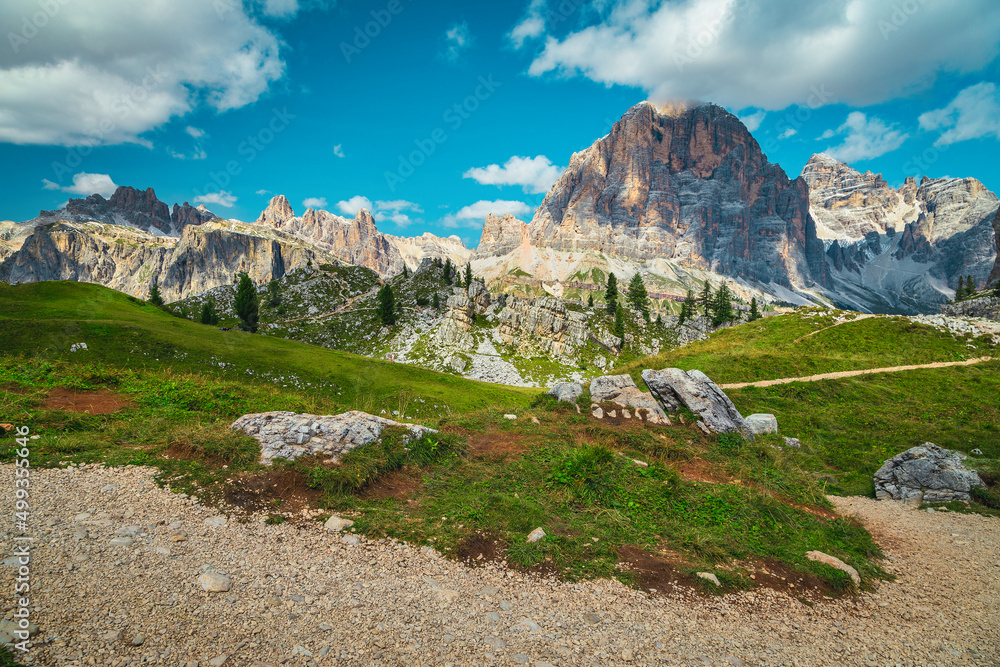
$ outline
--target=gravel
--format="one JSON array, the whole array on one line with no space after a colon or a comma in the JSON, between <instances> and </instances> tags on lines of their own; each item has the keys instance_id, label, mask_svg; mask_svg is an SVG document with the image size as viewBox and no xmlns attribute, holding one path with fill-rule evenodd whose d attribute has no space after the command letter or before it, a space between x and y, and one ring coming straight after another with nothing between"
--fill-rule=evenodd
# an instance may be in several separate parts
<instances>
[{"instance_id":1,"label":"gravel","mask_svg":"<svg viewBox=\"0 0 1000 667\"><path fill-rule=\"evenodd\" d=\"M1000 659L1000 590L1000 520L950 512L909 512L896 502L857 498L833 498L839 508L865 522L889 556L885 567L899 578L852 599L820 601L811 606L768 590L714 597L649 595L609 580L563 583L490 565L474 569L443 559L431 549L330 533L318 521L265 525L263 515L243 524L234 517L224 525L205 524L219 512L155 486L151 469L86 467L32 471L32 520L35 531L32 583L33 620L41 628L30 656L33 664L56 665L536 665L996 665ZM218 571L232 582L229 591L205 592L198 577ZM14 467L0 466L4 506L13 507ZM135 534L131 545L110 546L122 527ZM12 590L13 570L2 567L7 591ZM14 603L8 595L3 612L10 618ZM6 553L13 548L12 535L3 534Z\"/></svg>"}]
</instances>

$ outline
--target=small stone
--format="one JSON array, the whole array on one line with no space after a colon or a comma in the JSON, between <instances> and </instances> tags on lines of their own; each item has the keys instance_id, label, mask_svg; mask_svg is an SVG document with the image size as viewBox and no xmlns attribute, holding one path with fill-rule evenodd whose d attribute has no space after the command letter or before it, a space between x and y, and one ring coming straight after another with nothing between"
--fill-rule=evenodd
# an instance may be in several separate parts
<instances>
[{"instance_id":1,"label":"small stone","mask_svg":"<svg viewBox=\"0 0 1000 667\"><path fill-rule=\"evenodd\" d=\"M496 595L500 590L496 587L492 586L488 586L483 588L480 592L480 594L486 597L490 597Z\"/></svg>"},{"instance_id":2,"label":"small stone","mask_svg":"<svg viewBox=\"0 0 1000 667\"><path fill-rule=\"evenodd\" d=\"M109 541L111 546L118 546L127 547L132 545L136 541L132 538L127 536L118 536Z\"/></svg>"},{"instance_id":3,"label":"small stone","mask_svg":"<svg viewBox=\"0 0 1000 667\"><path fill-rule=\"evenodd\" d=\"M539 527L530 532L527 538L527 542L532 543L537 542L546 536L543 528Z\"/></svg>"},{"instance_id":4,"label":"small stone","mask_svg":"<svg viewBox=\"0 0 1000 667\"><path fill-rule=\"evenodd\" d=\"M633 651L629 649L625 649L622 653L622 659L627 662L630 662L634 660L634 655Z\"/></svg>"},{"instance_id":5,"label":"small stone","mask_svg":"<svg viewBox=\"0 0 1000 667\"><path fill-rule=\"evenodd\" d=\"M227 518L224 516L214 516L216 517L211 517L204 520L204 524L210 527L224 527L227 523Z\"/></svg>"},{"instance_id":6,"label":"small stone","mask_svg":"<svg viewBox=\"0 0 1000 667\"><path fill-rule=\"evenodd\" d=\"M590 625L595 625L600 624L601 620L595 613L591 612L586 612L583 616L583 620Z\"/></svg>"},{"instance_id":7,"label":"small stone","mask_svg":"<svg viewBox=\"0 0 1000 667\"><path fill-rule=\"evenodd\" d=\"M500 621L500 616L495 612L488 612L485 616L485 620L489 623L494 623Z\"/></svg>"},{"instance_id":8,"label":"small stone","mask_svg":"<svg viewBox=\"0 0 1000 667\"><path fill-rule=\"evenodd\" d=\"M511 602L506 600L499 603L500 608L504 611L510 611L515 605Z\"/></svg>"},{"instance_id":9,"label":"small stone","mask_svg":"<svg viewBox=\"0 0 1000 667\"><path fill-rule=\"evenodd\" d=\"M210 660L209 663L212 667L219 667L227 662L228 656L224 654L216 657Z\"/></svg>"},{"instance_id":10,"label":"small stone","mask_svg":"<svg viewBox=\"0 0 1000 667\"><path fill-rule=\"evenodd\" d=\"M773 414L757 413L746 416L745 420L751 430L755 435L770 434L774 434L778 433L778 426L776 418Z\"/></svg>"},{"instance_id":11,"label":"small stone","mask_svg":"<svg viewBox=\"0 0 1000 667\"><path fill-rule=\"evenodd\" d=\"M356 545L360 543L360 539L357 535L349 534L342 537L341 540L342 543L352 545Z\"/></svg>"},{"instance_id":12,"label":"small stone","mask_svg":"<svg viewBox=\"0 0 1000 667\"><path fill-rule=\"evenodd\" d=\"M801 448L801 443L799 439L790 437L784 437L784 443L786 447L795 448Z\"/></svg>"},{"instance_id":13,"label":"small stone","mask_svg":"<svg viewBox=\"0 0 1000 667\"><path fill-rule=\"evenodd\" d=\"M648 467L648 463L644 462L640 460L633 459L632 462L640 467Z\"/></svg>"},{"instance_id":14,"label":"small stone","mask_svg":"<svg viewBox=\"0 0 1000 667\"><path fill-rule=\"evenodd\" d=\"M810 551L806 553L806 557L810 560L822 563L844 572L848 574L856 587L861 584L860 577L856 569L845 563L842 560L819 551Z\"/></svg>"},{"instance_id":15,"label":"small stone","mask_svg":"<svg viewBox=\"0 0 1000 667\"><path fill-rule=\"evenodd\" d=\"M354 525L354 521L335 516L331 516L325 523L324 525L327 530L333 532L339 532Z\"/></svg>"},{"instance_id":16,"label":"small stone","mask_svg":"<svg viewBox=\"0 0 1000 667\"><path fill-rule=\"evenodd\" d=\"M171 542L178 542L187 541L188 537L186 532L182 530L176 530L169 535L168 538Z\"/></svg>"},{"instance_id":17,"label":"small stone","mask_svg":"<svg viewBox=\"0 0 1000 667\"><path fill-rule=\"evenodd\" d=\"M616 415L616 410L609 410L607 413L607 415L611 418L616 418L617 414Z\"/></svg>"},{"instance_id":18,"label":"small stone","mask_svg":"<svg viewBox=\"0 0 1000 667\"><path fill-rule=\"evenodd\" d=\"M170 549L160 546L155 547L155 552L160 555L164 555L167 556L171 555Z\"/></svg>"},{"instance_id":19,"label":"small stone","mask_svg":"<svg viewBox=\"0 0 1000 667\"><path fill-rule=\"evenodd\" d=\"M230 591L232 587L232 583L230 578L223 574L212 569L201 574L198 578L198 582L204 591L212 593L221 592L226 592Z\"/></svg>"},{"instance_id":20,"label":"small stone","mask_svg":"<svg viewBox=\"0 0 1000 667\"><path fill-rule=\"evenodd\" d=\"M696 576L705 580L709 581L718 587L722 586L721 582L715 574L707 572L697 572Z\"/></svg>"},{"instance_id":21,"label":"small stone","mask_svg":"<svg viewBox=\"0 0 1000 667\"><path fill-rule=\"evenodd\" d=\"M537 417L533 416L531 417L531 421L533 424L540 425L541 422L539 421Z\"/></svg>"},{"instance_id":22,"label":"small stone","mask_svg":"<svg viewBox=\"0 0 1000 667\"><path fill-rule=\"evenodd\" d=\"M598 406L592 409L592 416L597 419L603 419L604 414L601 407Z\"/></svg>"},{"instance_id":23,"label":"small stone","mask_svg":"<svg viewBox=\"0 0 1000 667\"><path fill-rule=\"evenodd\" d=\"M504 414L504 418L510 420L516 420L517 416L513 414Z\"/></svg>"},{"instance_id":24,"label":"small stone","mask_svg":"<svg viewBox=\"0 0 1000 667\"><path fill-rule=\"evenodd\" d=\"M137 635L131 641L132 645L136 646L140 646L144 643L145 639L143 635Z\"/></svg>"},{"instance_id":25,"label":"small stone","mask_svg":"<svg viewBox=\"0 0 1000 667\"><path fill-rule=\"evenodd\" d=\"M518 653L511 656L515 663L521 665L527 664L531 660L526 654Z\"/></svg>"},{"instance_id":26,"label":"small stone","mask_svg":"<svg viewBox=\"0 0 1000 667\"><path fill-rule=\"evenodd\" d=\"M526 617L524 617L512 627L516 630L528 632L536 632L540 630L540 626L532 620Z\"/></svg>"},{"instance_id":27,"label":"small stone","mask_svg":"<svg viewBox=\"0 0 1000 667\"><path fill-rule=\"evenodd\" d=\"M102 637L103 640L109 642L115 642L121 639L123 634L121 630L113 630L108 632L104 635Z\"/></svg>"}]
</instances>

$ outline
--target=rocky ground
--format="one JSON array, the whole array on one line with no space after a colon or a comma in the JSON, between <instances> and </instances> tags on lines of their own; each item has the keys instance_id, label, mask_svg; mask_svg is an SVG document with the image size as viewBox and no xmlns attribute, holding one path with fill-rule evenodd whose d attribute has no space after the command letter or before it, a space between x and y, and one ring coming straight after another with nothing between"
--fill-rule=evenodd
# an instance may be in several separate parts
<instances>
[{"instance_id":1,"label":"rocky ground","mask_svg":"<svg viewBox=\"0 0 1000 667\"><path fill-rule=\"evenodd\" d=\"M769 590L710 598L683 592L666 597L630 589L614 581L560 583L490 565L473 569L441 558L430 549L331 533L316 521L266 526L261 515L242 523L154 485L148 468L33 470L31 517L35 542L31 566L33 620L42 628L29 655L31 664L75 665L445 665L1000 665L1000 590L1000 520L972 515L904 510L897 503L860 498L833 499L840 510L862 519L888 554L887 569L899 578L857 598L806 604ZM213 593L203 590L198 577L209 571L224 573L232 589ZM1 466L0 477L4 507L13 508L14 467ZM13 568L3 567L6 591L12 590ZM13 549L12 535L3 534L5 549ZM8 597L4 610L9 619L13 604Z\"/></svg>"}]
</instances>

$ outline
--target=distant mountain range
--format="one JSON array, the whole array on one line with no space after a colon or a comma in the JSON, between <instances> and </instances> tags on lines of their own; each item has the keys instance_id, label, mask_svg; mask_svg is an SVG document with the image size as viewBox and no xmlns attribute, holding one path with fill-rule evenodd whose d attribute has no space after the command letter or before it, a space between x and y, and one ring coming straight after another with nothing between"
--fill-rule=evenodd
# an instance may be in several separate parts
<instances>
[{"instance_id":1,"label":"distant mountain range","mask_svg":"<svg viewBox=\"0 0 1000 667\"><path fill-rule=\"evenodd\" d=\"M656 299L679 296L707 281L727 281L739 296L792 303L823 303L872 312L932 312L953 295L958 279L971 274L979 285L1000 279L997 251L1000 204L996 195L974 178L908 180L894 190L878 174L862 173L824 154L813 155L799 177L791 180L779 166L768 162L753 136L736 117L716 105L661 107L642 102L629 110L607 135L574 156L528 224L509 215L487 215L478 247L472 252L456 237L398 237L380 233L369 210L348 218L312 208L297 217L285 196L275 196L254 223L221 219L202 206L166 205L152 191L121 187L108 200L99 195L70 200L63 210L45 211L26 223L0 222L0 279L11 283L64 279L97 282L143 298L154 280L169 301L231 282L234 272L245 271L263 282L310 263L349 264L367 267L386 277L418 266L426 257L446 258L461 266L468 260L494 291L574 297L603 284L610 270L626 280L639 271Z\"/></svg>"}]
</instances>

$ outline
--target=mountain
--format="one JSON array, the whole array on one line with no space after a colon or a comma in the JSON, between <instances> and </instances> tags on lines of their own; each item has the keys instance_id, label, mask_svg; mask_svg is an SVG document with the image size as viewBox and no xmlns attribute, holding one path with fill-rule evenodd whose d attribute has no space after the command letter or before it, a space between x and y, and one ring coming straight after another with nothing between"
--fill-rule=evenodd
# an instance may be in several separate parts
<instances>
[{"instance_id":1,"label":"mountain","mask_svg":"<svg viewBox=\"0 0 1000 667\"><path fill-rule=\"evenodd\" d=\"M477 271L495 280L516 274L541 282L598 283L611 269L626 277L639 271L647 274L654 289L677 295L705 280L737 279L748 289L789 294L830 284L823 246L809 212L808 185L800 178L791 181L779 166L769 163L749 131L737 118L719 106L661 107L645 102L630 108L609 134L571 157L569 166L548 193L528 226L522 228L518 221L494 217L487 220L474 258Z\"/></svg>"},{"instance_id":2,"label":"mountain","mask_svg":"<svg viewBox=\"0 0 1000 667\"><path fill-rule=\"evenodd\" d=\"M995 284L1000 285L1000 209L999 207L997 213L994 218L993 225L997 256L994 267L991 273L989 280L990 284Z\"/></svg>"},{"instance_id":3,"label":"mountain","mask_svg":"<svg viewBox=\"0 0 1000 667\"><path fill-rule=\"evenodd\" d=\"M172 211L156 197L153 187L141 190L126 186L119 186L109 200L97 193L81 199L70 199L63 209L42 211L32 223L39 224L61 220L76 222L100 222L108 224L133 227L158 236L178 236L185 226L201 224L218 218L203 206L192 207L186 202L182 205L174 204Z\"/></svg>"},{"instance_id":4,"label":"mountain","mask_svg":"<svg viewBox=\"0 0 1000 667\"><path fill-rule=\"evenodd\" d=\"M817 231L826 244L835 301L847 307L880 312L936 312L939 305L952 298L958 279L971 275L979 286L986 283L997 259L996 238L993 222L1000 206L997 196L975 178L923 178L919 185L909 177L898 190L889 186L879 174L862 173L826 155L814 155L803 169L802 178L808 183L812 215L817 221Z\"/></svg>"},{"instance_id":5,"label":"mountain","mask_svg":"<svg viewBox=\"0 0 1000 667\"><path fill-rule=\"evenodd\" d=\"M409 270L414 271L419 267L425 258L449 260L456 266L464 266L469 260L473 252L467 248L458 236L454 235L442 238L426 232L419 237L399 237L386 234L384 238L399 251L405 264Z\"/></svg>"}]
</instances>

